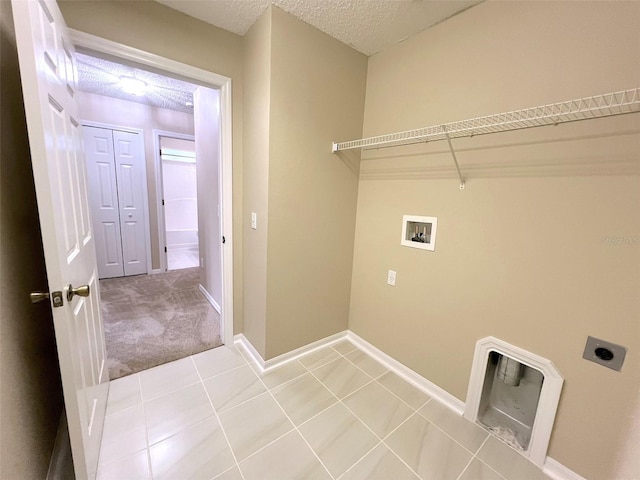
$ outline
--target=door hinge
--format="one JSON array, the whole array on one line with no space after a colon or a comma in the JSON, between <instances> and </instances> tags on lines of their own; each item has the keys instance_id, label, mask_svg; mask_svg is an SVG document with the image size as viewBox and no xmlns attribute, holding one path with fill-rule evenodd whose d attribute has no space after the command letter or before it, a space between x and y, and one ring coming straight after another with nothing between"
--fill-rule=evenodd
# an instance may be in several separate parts
<instances>
[{"instance_id":1,"label":"door hinge","mask_svg":"<svg viewBox=\"0 0 640 480\"><path fill-rule=\"evenodd\" d=\"M165 200L163 198L162 200L162 206L166 205L165 204Z\"/></svg>"},{"instance_id":2,"label":"door hinge","mask_svg":"<svg viewBox=\"0 0 640 480\"><path fill-rule=\"evenodd\" d=\"M167 253L167 247L165 245L164 249L164 252Z\"/></svg>"},{"instance_id":3,"label":"door hinge","mask_svg":"<svg viewBox=\"0 0 640 480\"><path fill-rule=\"evenodd\" d=\"M225 236L222 236L222 243L224 244L226 241Z\"/></svg>"}]
</instances>

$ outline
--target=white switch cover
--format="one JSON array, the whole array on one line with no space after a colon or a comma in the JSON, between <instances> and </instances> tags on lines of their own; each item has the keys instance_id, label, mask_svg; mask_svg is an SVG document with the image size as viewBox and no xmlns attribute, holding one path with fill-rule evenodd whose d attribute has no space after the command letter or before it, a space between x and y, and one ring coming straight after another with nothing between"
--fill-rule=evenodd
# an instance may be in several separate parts
<instances>
[{"instance_id":1,"label":"white switch cover","mask_svg":"<svg viewBox=\"0 0 640 480\"><path fill-rule=\"evenodd\" d=\"M255 230L256 228L257 230L257 214L254 212L252 212L251 215L251 228Z\"/></svg>"},{"instance_id":2,"label":"white switch cover","mask_svg":"<svg viewBox=\"0 0 640 480\"><path fill-rule=\"evenodd\" d=\"M395 286L396 282L396 271L390 270L388 272L387 284L393 286Z\"/></svg>"}]
</instances>

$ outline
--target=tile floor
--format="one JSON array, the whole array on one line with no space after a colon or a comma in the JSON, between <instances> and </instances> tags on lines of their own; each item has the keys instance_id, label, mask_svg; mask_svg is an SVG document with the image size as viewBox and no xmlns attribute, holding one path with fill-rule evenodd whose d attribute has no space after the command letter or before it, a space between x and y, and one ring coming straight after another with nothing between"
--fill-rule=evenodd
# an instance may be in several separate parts
<instances>
[{"instance_id":1,"label":"tile floor","mask_svg":"<svg viewBox=\"0 0 640 480\"><path fill-rule=\"evenodd\" d=\"M528 460L477 426L455 414L403 380L346 340L310 354L262 376L239 348L224 346L120 379L112 381L105 424L98 476L100 480L166 479L269 480L317 479L364 480L540 480L549 478Z\"/></svg>"},{"instance_id":2,"label":"tile floor","mask_svg":"<svg viewBox=\"0 0 640 480\"><path fill-rule=\"evenodd\" d=\"M197 267L199 266L199 256L198 247L183 248L177 247L169 247L167 253L167 270L171 271L181 269Z\"/></svg>"}]
</instances>

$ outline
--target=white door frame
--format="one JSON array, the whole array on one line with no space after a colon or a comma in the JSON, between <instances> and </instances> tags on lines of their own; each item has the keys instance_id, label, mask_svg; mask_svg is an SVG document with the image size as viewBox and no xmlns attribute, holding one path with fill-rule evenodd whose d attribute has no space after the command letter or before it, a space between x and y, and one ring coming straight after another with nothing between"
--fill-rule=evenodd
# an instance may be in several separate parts
<instances>
[{"instance_id":1,"label":"white door frame","mask_svg":"<svg viewBox=\"0 0 640 480\"><path fill-rule=\"evenodd\" d=\"M163 244L159 245L160 251L160 270L163 272L167 271L168 266L167 261L167 253L163 251L167 247L166 236L165 219L163 201L163 181L162 164L160 152L160 137L165 137L186 140L195 141L195 136L191 135L154 129L152 131L153 136L154 154L154 158L156 174L155 179L157 196L158 226L158 238Z\"/></svg>"},{"instance_id":2,"label":"white door frame","mask_svg":"<svg viewBox=\"0 0 640 480\"><path fill-rule=\"evenodd\" d=\"M146 259L147 261L147 273L151 273L152 269L151 258L151 249L150 226L149 211L147 178L146 155L144 143L144 130L136 128L100 122L85 120L81 120L81 125L99 128L122 131L140 135L141 143L141 152L143 164L143 195L143 224L145 231Z\"/></svg>"},{"instance_id":3,"label":"white door frame","mask_svg":"<svg viewBox=\"0 0 640 480\"><path fill-rule=\"evenodd\" d=\"M222 281L221 330L220 335L223 342L228 345L233 345L233 215L232 192L232 82L231 78L208 71L89 34L71 29L70 36L72 43L77 47L113 56L126 61L131 61L188 79L194 80L198 83L220 90L221 150L222 216L222 234L225 238L222 257Z\"/></svg>"}]
</instances>

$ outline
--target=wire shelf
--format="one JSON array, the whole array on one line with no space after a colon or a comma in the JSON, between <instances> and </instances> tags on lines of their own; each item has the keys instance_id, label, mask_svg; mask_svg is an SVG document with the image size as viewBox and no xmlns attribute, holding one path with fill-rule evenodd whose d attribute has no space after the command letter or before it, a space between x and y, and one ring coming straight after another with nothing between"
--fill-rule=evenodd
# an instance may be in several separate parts
<instances>
[{"instance_id":1,"label":"wire shelf","mask_svg":"<svg viewBox=\"0 0 640 480\"><path fill-rule=\"evenodd\" d=\"M363 149L405 145L418 142L424 142L464 137L544 126L630 113L640 112L640 88L626 90L507 112L395 133L332 144L332 152L361 148Z\"/></svg>"}]
</instances>

